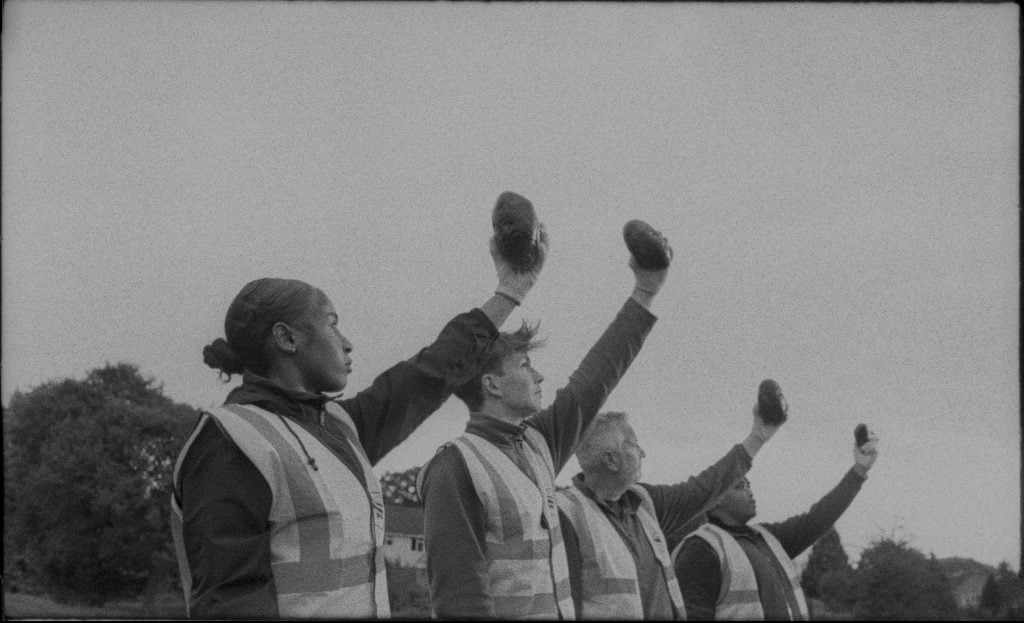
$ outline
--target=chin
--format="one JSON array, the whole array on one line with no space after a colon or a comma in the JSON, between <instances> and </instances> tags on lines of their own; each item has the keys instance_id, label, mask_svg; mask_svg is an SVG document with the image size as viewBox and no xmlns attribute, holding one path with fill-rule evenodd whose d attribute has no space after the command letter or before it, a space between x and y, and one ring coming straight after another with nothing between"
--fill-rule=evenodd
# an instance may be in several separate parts
<instances>
[{"instance_id":1,"label":"chin","mask_svg":"<svg viewBox=\"0 0 1024 623\"><path fill-rule=\"evenodd\" d=\"M339 393L343 391L347 385L347 379L342 379L329 384L329 385L326 389L322 390L322 393L335 394Z\"/></svg>"}]
</instances>

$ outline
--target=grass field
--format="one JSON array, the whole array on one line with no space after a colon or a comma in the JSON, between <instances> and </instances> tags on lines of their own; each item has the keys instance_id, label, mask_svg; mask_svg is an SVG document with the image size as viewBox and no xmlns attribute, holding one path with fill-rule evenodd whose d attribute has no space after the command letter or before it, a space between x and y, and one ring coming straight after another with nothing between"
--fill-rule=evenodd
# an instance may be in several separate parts
<instances>
[{"instance_id":1,"label":"grass field","mask_svg":"<svg viewBox=\"0 0 1024 623\"><path fill-rule=\"evenodd\" d=\"M36 618L119 619L132 620L150 618L185 618L184 602L180 595L168 594L158 597L153 604L148 606L139 601L113 601L99 608L87 606L60 604L45 596L16 593L4 593L3 598L3 614L5 619Z\"/></svg>"}]
</instances>

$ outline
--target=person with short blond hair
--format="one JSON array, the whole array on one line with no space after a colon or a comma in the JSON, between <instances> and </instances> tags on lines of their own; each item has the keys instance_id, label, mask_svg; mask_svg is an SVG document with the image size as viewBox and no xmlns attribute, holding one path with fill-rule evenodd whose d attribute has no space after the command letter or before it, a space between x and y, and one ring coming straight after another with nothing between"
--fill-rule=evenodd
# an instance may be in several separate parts
<instances>
[{"instance_id":1,"label":"person with short blond hair","mask_svg":"<svg viewBox=\"0 0 1024 623\"><path fill-rule=\"evenodd\" d=\"M640 268L633 257L629 262L635 282L632 294L549 406L542 408L541 373L534 368L530 355L536 346L535 327L525 327L513 334L502 334L486 357L480 373L456 392L471 411L465 434L444 446L420 471L418 489L425 511L425 536L428 580L433 614L440 618L493 619L543 618L548 619L575 619L555 498L554 478L576 449L581 435L636 356L657 319L648 309L667 276L667 268L651 270Z\"/></svg>"}]
</instances>

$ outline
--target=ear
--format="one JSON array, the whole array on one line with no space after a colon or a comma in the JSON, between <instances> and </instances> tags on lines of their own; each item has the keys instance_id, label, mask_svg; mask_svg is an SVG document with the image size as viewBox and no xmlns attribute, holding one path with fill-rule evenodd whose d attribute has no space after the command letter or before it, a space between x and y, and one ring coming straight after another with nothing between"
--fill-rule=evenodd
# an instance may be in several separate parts
<instances>
[{"instance_id":1,"label":"ear","mask_svg":"<svg viewBox=\"0 0 1024 623\"><path fill-rule=\"evenodd\" d=\"M496 398L501 398L503 394L502 390L497 380L497 375L493 373L488 373L481 376L481 380L482 390L485 396L490 396Z\"/></svg>"},{"instance_id":2,"label":"ear","mask_svg":"<svg viewBox=\"0 0 1024 623\"><path fill-rule=\"evenodd\" d=\"M609 450L605 450L601 455L603 465L607 471L616 473L622 470L622 463L618 454Z\"/></svg>"},{"instance_id":3,"label":"ear","mask_svg":"<svg viewBox=\"0 0 1024 623\"><path fill-rule=\"evenodd\" d=\"M298 347L298 332L283 322L276 322L272 328L272 340L277 349L289 354L294 354Z\"/></svg>"}]
</instances>

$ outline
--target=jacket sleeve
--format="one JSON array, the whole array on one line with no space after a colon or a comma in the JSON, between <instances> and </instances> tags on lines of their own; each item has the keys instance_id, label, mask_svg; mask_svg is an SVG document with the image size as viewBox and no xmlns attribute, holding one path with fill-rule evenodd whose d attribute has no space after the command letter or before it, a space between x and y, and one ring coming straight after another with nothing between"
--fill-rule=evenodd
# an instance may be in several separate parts
<instances>
[{"instance_id":1,"label":"jacket sleeve","mask_svg":"<svg viewBox=\"0 0 1024 623\"><path fill-rule=\"evenodd\" d=\"M371 464L375 464L391 450L403 441L447 400L455 389L477 374L485 348L498 336L498 330L481 310L475 309L469 312L458 315L445 326L435 341L408 360L400 362L378 376L368 388L347 399L337 400L353 419L362 446Z\"/></svg>"},{"instance_id":2,"label":"jacket sleeve","mask_svg":"<svg viewBox=\"0 0 1024 623\"><path fill-rule=\"evenodd\" d=\"M721 587L721 566L717 556L709 544L700 538L692 538L684 543L674 563L674 569L683 598L688 620L714 620L718 597Z\"/></svg>"},{"instance_id":3,"label":"jacket sleeve","mask_svg":"<svg viewBox=\"0 0 1024 623\"><path fill-rule=\"evenodd\" d=\"M486 540L486 514L460 452L453 446L447 445L429 462L420 495L424 506L424 526L430 599L434 615L442 619L449 618L485 619L495 617L494 605L488 590L488 562Z\"/></svg>"},{"instance_id":4,"label":"jacket sleeve","mask_svg":"<svg viewBox=\"0 0 1024 623\"><path fill-rule=\"evenodd\" d=\"M630 297L612 322L571 375L566 386L558 390L552 404L530 419L531 424L547 438L556 476L575 451L581 436L636 357L657 318Z\"/></svg>"},{"instance_id":5,"label":"jacket sleeve","mask_svg":"<svg viewBox=\"0 0 1024 623\"><path fill-rule=\"evenodd\" d=\"M790 518L782 522L762 525L777 537L790 558L794 558L810 547L829 530L850 505L860 490L865 479L851 468L844 476L839 484L812 506L808 512Z\"/></svg>"},{"instance_id":6,"label":"jacket sleeve","mask_svg":"<svg viewBox=\"0 0 1024 623\"><path fill-rule=\"evenodd\" d=\"M272 502L271 491L261 473L235 444L212 420L208 420L192 444L183 460L179 476L180 490L175 492L183 513L183 538L193 581L190 602L190 616L194 618L275 618L279 615L271 568L269 515Z\"/></svg>"},{"instance_id":7,"label":"jacket sleeve","mask_svg":"<svg viewBox=\"0 0 1024 623\"><path fill-rule=\"evenodd\" d=\"M653 485L641 483L651 496L658 521L670 548L680 541L685 536L682 532L693 519L703 514L717 502L719 498L743 476L751 468L752 459L742 445L737 444L718 461L696 476L692 476L684 482L672 485Z\"/></svg>"}]
</instances>

